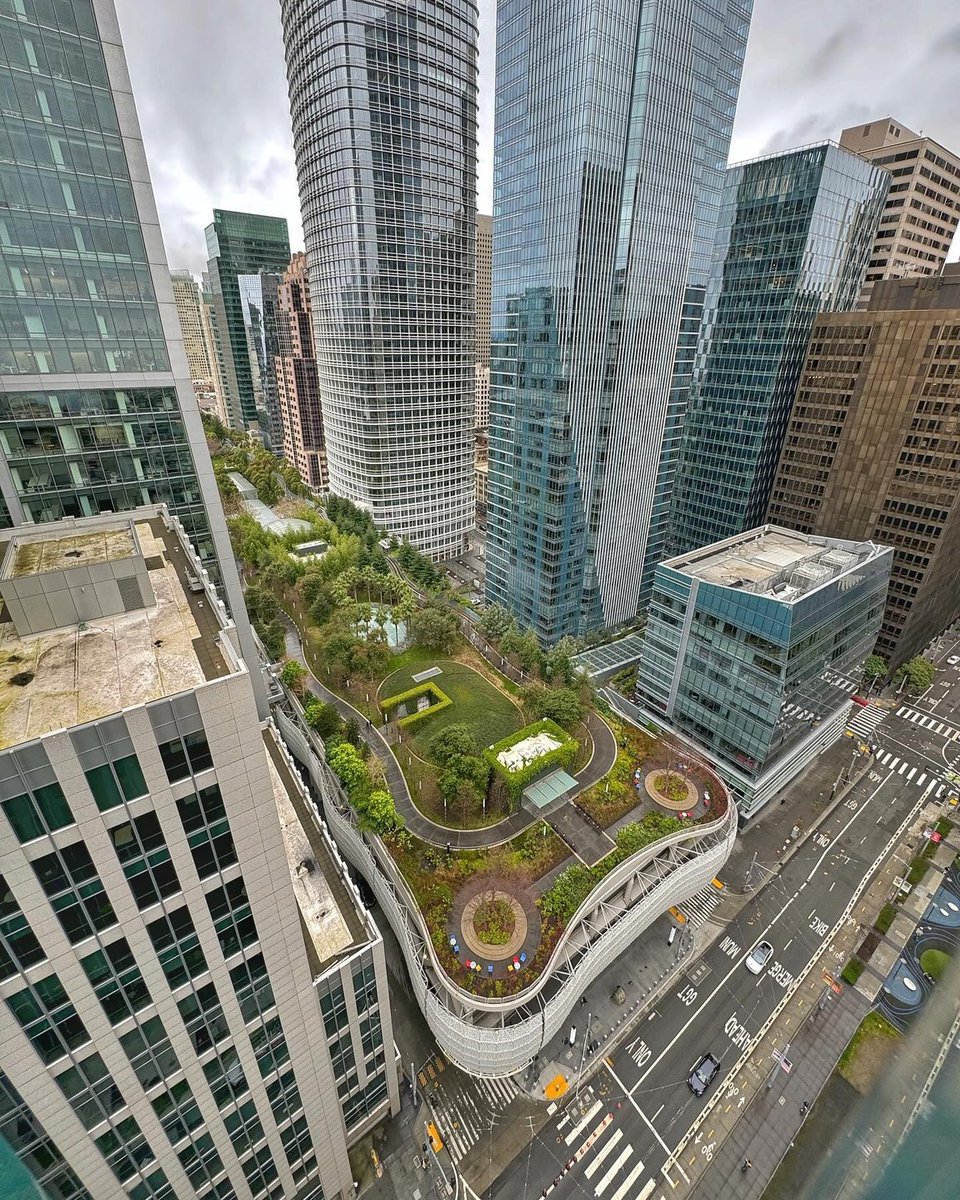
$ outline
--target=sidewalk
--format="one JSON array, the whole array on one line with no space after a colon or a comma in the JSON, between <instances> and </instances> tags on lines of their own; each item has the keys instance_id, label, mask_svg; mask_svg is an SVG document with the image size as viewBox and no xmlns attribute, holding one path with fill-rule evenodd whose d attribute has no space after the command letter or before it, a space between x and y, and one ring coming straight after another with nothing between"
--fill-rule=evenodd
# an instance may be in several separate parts
<instances>
[{"instance_id":1,"label":"sidewalk","mask_svg":"<svg viewBox=\"0 0 960 1200\"><path fill-rule=\"evenodd\" d=\"M427 1200L433 1196L441 1200L456 1200L464 1194L461 1182L445 1145L438 1154L432 1150L425 1123L434 1119L428 1105L418 1097L415 1105L408 1085L405 1080L401 1087L401 1112L395 1119L384 1124L385 1137L378 1150L382 1174L378 1178L365 1139L350 1152L355 1181L360 1184L357 1194L372 1200Z\"/></svg>"}]
</instances>

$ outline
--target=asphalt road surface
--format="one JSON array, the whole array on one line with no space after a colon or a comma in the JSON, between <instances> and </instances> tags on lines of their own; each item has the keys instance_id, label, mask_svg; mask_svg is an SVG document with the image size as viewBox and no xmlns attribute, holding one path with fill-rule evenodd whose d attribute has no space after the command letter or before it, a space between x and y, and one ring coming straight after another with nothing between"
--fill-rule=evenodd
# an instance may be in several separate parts
<instances>
[{"instance_id":1,"label":"asphalt road surface","mask_svg":"<svg viewBox=\"0 0 960 1200\"><path fill-rule=\"evenodd\" d=\"M671 1153L779 1003L793 978L822 950L857 889L909 813L945 790L944 777L960 756L960 667L942 667L940 677L924 696L900 702L872 733L879 752L874 766L776 878L738 916L702 958L690 964L658 1006L590 1082L590 1092L571 1099L487 1191L488 1200L536 1200L559 1179L549 1193L553 1200L658 1200L671 1192L669 1180L683 1179L682 1166L674 1162ZM721 1060L721 1067L703 1098L695 1097L686 1082L693 1067L708 1051ZM759 940L770 940L775 952L760 976L749 973L743 962ZM960 639L945 642L939 660L960 652ZM783 817L789 831L789 811Z\"/></svg>"}]
</instances>

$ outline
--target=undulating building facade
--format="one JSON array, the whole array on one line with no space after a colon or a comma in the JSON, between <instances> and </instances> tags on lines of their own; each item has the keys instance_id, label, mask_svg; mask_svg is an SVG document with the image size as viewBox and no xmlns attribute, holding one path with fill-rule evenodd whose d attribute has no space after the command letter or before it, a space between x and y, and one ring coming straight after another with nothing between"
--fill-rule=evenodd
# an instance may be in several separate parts
<instances>
[{"instance_id":1,"label":"undulating building facade","mask_svg":"<svg viewBox=\"0 0 960 1200\"><path fill-rule=\"evenodd\" d=\"M763 520L810 331L818 313L853 310L859 295L889 181L888 173L829 142L736 165L728 169L678 462L670 516L670 547L674 553L704 546L757 526Z\"/></svg>"},{"instance_id":2,"label":"undulating building facade","mask_svg":"<svg viewBox=\"0 0 960 1200\"><path fill-rule=\"evenodd\" d=\"M477 81L477 8L473 0L410 0L401 6L382 0L281 0L295 150L307 253L330 489L369 510L377 524L437 559L461 552L474 519L473 438L474 421Z\"/></svg>"},{"instance_id":3,"label":"undulating building facade","mask_svg":"<svg viewBox=\"0 0 960 1200\"><path fill-rule=\"evenodd\" d=\"M0 544L0 593L4 601L3 645L22 666L2 668L0 732L0 895L0 1085L4 1138L47 1196L77 1200L322 1199L354 1195L347 1145L397 1105L397 1085L381 939L352 886L275 726L261 719L236 632L178 522L162 508L9 530Z\"/></svg>"},{"instance_id":4,"label":"undulating building facade","mask_svg":"<svg viewBox=\"0 0 960 1200\"><path fill-rule=\"evenodd\" d=\"M663 562L656 568L638 677L638 697L645 714L666 729L687 738L712 761L737 798L741 817L751 817L826 747L842 735L851 707L848 681L857 681L880 627L893 552L872 542L813 537L770 524Z\"/></svg>"},{"instance_id":5,"label":"undulating building facade","mask_svg":"<svg viewBox=\"0 0 960 1200\"><path fill-rule=\"evenodd\" d=\"M875 282L867 311L820 316L815 323L771 497L767 519L815 535L876 540L895 549L890 589L876 649L894 667L919 653L960 613L960 375L960 267L948 265L943 276Z\"/></svg>"},{"instance_id":6,"label":"undulating building facade","mask_svg":"<svg viewBox=\"0 0 960 1200\"><path fill-rule=\"evenodd\" d=\"M283 273L291 259L286 219L262 215L215 209L213 222L204 230L208 259L207 272L213 303L214 318L221 347L225 407L228 425L242 431L263 417L258 410L243 301L239 278L264 272Z\"/></svg>"},{"instance_id":7,"label":"undulating building facade","mask_svg":"<svg viewBox=\"0 0 960 1200\"><path fill-rule=\"evenodd\" d=\"M201 294L195 279L189 271L171 271L171 280L176 307L191 379L197 392L212 390L212 372L204 329Z\"/></svg>"},{"instance_id":8,"label":"undulating building facade","mask_svg":"<svg viewBox=\"0 0 960 1200\"><path fill-rule=\"evenodd\" d=\"M676 360L688 293L704 244L712 241L752 6L740 0L691 0L652 7L619 0L577 6L521 0L498 9L490 401L490 450L487 523L486 597L507 607L544 642L631 620L638 611L648 550L662 543L671 466L663 460L676 433L676 407L685 390Z\"/></svg>"},{"instance_id":9,"label":"undulating building facade","mask_svg":"<svg viewBox=\"0 0 960 1200\"><path fill-rule=\"evenodd\" d=\"M839 139L842 147L889 171L891 183L878 229L858 307L867 308L874 281L939 274L960 223L960 156L927 137L910 130L890 117L844 129Z\"/></svg>"},{"instance_id":10,"label":"undulating building facade","mask_svg":"<svg viewBox=\"0 0 960 1200\"><path fill-rule=\"evenodd\" d=\"M282 454L295 467L303 482L316 491L325 491L327 487L326 457L321 406L313 338L310 286L305 253L294 254L280 282L279 291L278 347L275 368L278 407L282 429Z\"/></svg>"},{"instance_id":11,"label":"undulating building facade","mask_svg":"<svg viewBox=\"0 0 960 1200\"><path fill-rule=\"evenodd\" d=\"M231 612L243 613L243 601L190 376L115 10L111 0L66 0L54 7L29 2L0 10L0 90L0 132L11 150L0 164L0 292L0 486L2 523L43 522L164 503L179 517L207 564L219 559L219 574ZM246 661L256 662L256 653L246 620L240 622Z\"/></svg>"}]
</instances>

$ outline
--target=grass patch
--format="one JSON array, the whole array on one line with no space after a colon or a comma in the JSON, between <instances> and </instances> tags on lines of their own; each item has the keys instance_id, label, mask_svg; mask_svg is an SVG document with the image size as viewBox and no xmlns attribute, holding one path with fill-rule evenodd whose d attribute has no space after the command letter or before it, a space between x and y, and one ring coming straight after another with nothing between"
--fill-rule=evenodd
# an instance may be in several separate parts
<instances>
[{"instance_id":1,"label":"grass patch","mask_svg":"<svg viewBox=\"0 0 960 1200\"><path fill-rule=\"evenodd\" d=\"M863 961L856 957L852 957L848 962L841 973L841 978L850 985L855 985L864 970L866 965Z\"/></svg>"},{"instance_id":2,"label":"grass patch","mask_svg":"<svg viewBox=\"0 0 960 1200\"><path fill-rule=\"evenodd\" d=\"M891 1023L878 1013L870 1012L862 1021L840 1059L837 1067L838 1073L860 1091L864 1090L864 1072L873 1074L884 1062L900 1035Z\"/></svg>"},{"instance_id":3,"label":"grass patch","mask_svg":"<svg viewBox=\"0 0 960 1200\"><path fill-rule=\"evenodd\" d=\"M480 746L488 746L518 729L524 720L517 706L485 677L468 665L447 659L437 659L435 655L426 661L422 660L392 671L380 686L379 695L381 701L418 686L411 676L431 666L440 666L442 674L432 677L431 681L451 699L451 706L417 723L407 734L415 741L420 757L427 757L429 740L452 723L463 723L469 726Z\"/></svg>"},{"instance_id":4,"label":"grass patch","mask_svg":"<svg viewBox=\"0 0 960 1200\"><path fill-rule=\"evenodd\" d=\"M875 923L875 927L881 934L886 934L895 919L897 914L897 910L893 904L888 903L884 905Z\"/></svg>"},{"instance_id":5,"label":"grass patch","mask_svg":"<svg viewBox=\"0 0 960 1200\"><path fill-rule=\"evenodd\" d=\"M946 952L935 949L927 949L921 954L920 961L921 969L936 982L941 978L950 960L950 956Z\"/></svg>"}]
</instances>

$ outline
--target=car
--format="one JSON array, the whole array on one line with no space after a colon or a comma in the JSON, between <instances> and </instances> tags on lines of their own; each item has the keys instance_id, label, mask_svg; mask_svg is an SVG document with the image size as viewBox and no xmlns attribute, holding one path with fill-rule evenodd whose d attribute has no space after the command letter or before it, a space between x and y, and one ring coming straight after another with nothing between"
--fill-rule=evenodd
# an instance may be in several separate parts
<instances>
[{"instance_id":1,"label":"car","mask_svg":"<svg viewBox=\"0 0 960 1200\"><path fill-rule=\"evenodd\" d=\"M746 968L753 974L758 975L763 971L773 954L774 948L770 942L763 940L758 943L746 958L745 963Z\"/></svg>"},{"instance_id":2,"label":"car","mask_svg":"<svg viewBox=\"0 0 960 1200\"><path fill-rule=\"evenodd\" d=\"M955 666L960 663L960 656L954 655L947 658L947 664L951 666Z\"/></svg>"},{"instance_id":3,"label":"car","mask_svg":"<svg viewBox=\"0 0 960 1200\"><path fill-rule=\"evenodd\" d=\"M695 1096L702 1097L720 1068L720 1060L711 1053L706 1053L698 1062L691 1072L687 1080L688 1085Z\"/></svg>"}]
</instances>

